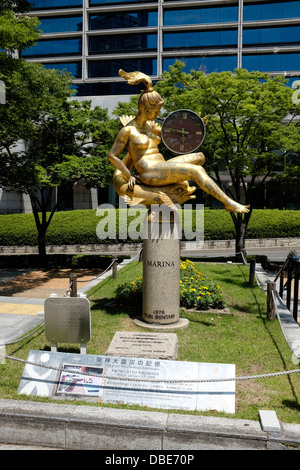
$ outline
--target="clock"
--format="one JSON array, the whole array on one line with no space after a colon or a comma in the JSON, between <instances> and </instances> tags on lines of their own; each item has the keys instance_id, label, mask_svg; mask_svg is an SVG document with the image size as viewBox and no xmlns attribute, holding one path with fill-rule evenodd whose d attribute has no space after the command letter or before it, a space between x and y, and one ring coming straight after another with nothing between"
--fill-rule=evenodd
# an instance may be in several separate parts
<instances>
[{"instance_id":1,"label":"clock","mask_svg":"<svg viewBox=\"0 0 300 470\"><path fill-rule=\"evenodd\" d=\"M185 154L190 153L199 148L203 141L205 136L205 126L203 121L197 113L187 109L180 109L169 114L162 124L161 135L163 142L170 151L179 154Z\"/></svg>"}]
</instances>

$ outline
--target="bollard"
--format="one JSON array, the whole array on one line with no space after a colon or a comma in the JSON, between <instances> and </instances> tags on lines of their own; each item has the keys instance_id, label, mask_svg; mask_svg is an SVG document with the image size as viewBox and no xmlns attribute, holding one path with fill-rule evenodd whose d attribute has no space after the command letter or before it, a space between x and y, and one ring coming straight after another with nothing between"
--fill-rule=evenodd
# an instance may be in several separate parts
<instances>
[{"instance_id":1,"label":"bollard","mask_svg":"<svg viewBox=\"0 0 300 470\"><path fill-rule=\"evenodd\" d=\"M267 285L267 318L272 321L274 321L276 316L275 298L276 292L276 283L274 282L268 282Z\"/></svg>"},{"instance_id":2,"label":"bollard","mask_svg":"<svg viewBox=\"0 0 300 470\"><path fill-rule=\"evenodd\" d=\"M70 297L77 297L77 275L73 274L71 274L70 277Z\"/></svg>"},{"instance_id":3,"label":"bollard","mask_svg":"<svg viewBox=\"0 0 300 470\"><path fill-rule=\"evenodd\" d=\"M299 259L297 259L296 262L294 280L294 296L293 309L293 317L296 322L297 322L298 318L298 309L299 295L299 291L300 271L300 266Z\"/></svg>"},{"instance_id":4,"label":"bollard","mask_svg":"<svg viewBox=\"0 0 300 470\"><path fill-rule=\"evenodd\" d=\"M249 282L250 286L254 286L255 276L255 265L256 261L255 259L251 259L250 262L250 267L249 278Z\"/></svg>"},{"instance_id":5,"label":"bollard","mask_svg":"<svg viewBox=\"0 0 300 470\"><path fill-rule=\"evenodd\" d=\"M112 272L114 280L115 279L117 279L117 258L115 257L114 256L113 261Z\"/></svg>"}]
</instances>

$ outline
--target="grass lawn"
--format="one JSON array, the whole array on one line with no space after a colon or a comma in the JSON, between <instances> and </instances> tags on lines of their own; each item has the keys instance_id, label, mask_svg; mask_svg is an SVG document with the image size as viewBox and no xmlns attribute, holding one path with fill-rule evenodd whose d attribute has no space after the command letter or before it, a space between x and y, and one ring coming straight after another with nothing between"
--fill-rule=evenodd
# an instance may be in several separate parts
<instances>
[{"instance_id":1,"label":"grass lawn","mask_svg":"<svg viewBox=\"0 0 300 470\"><path fill-rule=\"evenodd\" d=\"M225 298L232 315L214 314L208 312L198 313L189 313L182 311L182 315L190 320L188 328L177 331L179 346L179 360L197 362L232 363L236 364L236 377L248 376L292 370L299 367L292 362L292 354L282 334L278 320L271 322L266 317L266 295L258 286L252 287L248 286L249 266L234 264L195 263L196 268L221 286ZM279 420L283 422L300 423L300 373L276 377L236 381L236 418L258 420L258 409L275 410ZM106 305L114 299L116 286L125 282L133 280L142 274L142 263L133 262L118 272L118 280L108 278L88 292L88 296L91 302L92 324L92 337L88 345L88 354L104 355L116 331L146 331L135 325L133 318L141 316L141 308L110 307ZM26 399L17 395L17 389L24 365L7 359L5 364L0 366L0 398ZM7 346L6 353L23 359L27 358L29 350L50 350L50 345L46 340L43 329L17 345ZM79 352L79 345L59 345L59 351ZM213 412L191 412L189 413L232 417L231 414ZM140 407L126 406L126 408L142 409ZM30 401L43 399L30 397ZM96 406L111 406L97 403ZM76 400L76 404L87 403Z\"/></svg>"}]
</instances>

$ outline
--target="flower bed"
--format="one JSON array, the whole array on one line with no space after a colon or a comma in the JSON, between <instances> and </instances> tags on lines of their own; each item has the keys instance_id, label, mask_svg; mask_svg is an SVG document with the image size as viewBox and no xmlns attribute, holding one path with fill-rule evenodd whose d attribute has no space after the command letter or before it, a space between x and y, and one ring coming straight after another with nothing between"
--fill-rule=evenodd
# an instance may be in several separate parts
<instances>
[{"instance_id":1,"label":"flower bed","mask_svg":"<svg viewBox=\"0 0 300 470\"><path fill-rule=\"evenodd\" d=\"M206 278L203 274L196 269L193 262L189 260L185 261L182 261L180 265L180 306L184 308L200 310L217 309L222 309L226 306L223 294L222 289L211 280ZM133 281L125 283L117 287L116 292L116 300L119 305L131 305L141 306L142 302L143 286L143 279L141 275Z\"/></svg>"}]
</instances>

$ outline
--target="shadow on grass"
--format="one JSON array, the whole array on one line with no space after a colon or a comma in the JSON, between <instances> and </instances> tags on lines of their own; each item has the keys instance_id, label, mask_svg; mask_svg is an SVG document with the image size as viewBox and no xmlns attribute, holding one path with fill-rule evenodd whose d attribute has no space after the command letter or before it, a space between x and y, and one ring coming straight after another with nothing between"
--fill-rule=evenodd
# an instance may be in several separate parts
<instances>
[{"instance_id":1,"label":"shadow on grass","mask_svg":"<svg viewBox=\"0 0 300 470\"><path fill-rule=\"evenodd\" d=\"M134 319L140 317L142 309L142 305L139 306L119 305L110 298L106 297L101 299L95 300L92 301L91 311L96 310L100 310L110 315L116 315L125 314L129 316L130 318Z\"/></svg>"},{"instance_id":2,"label":"shadow on grass","mask_svg":"<svg viewBox=\"0 0 300 470\"><path fill-rule=\"evenodd\" d=\"M292 410L299 411L300 413L300 405L298 401L296 400L283 400L282 403L283 405Z\"/></svg>"}]
</instances>

